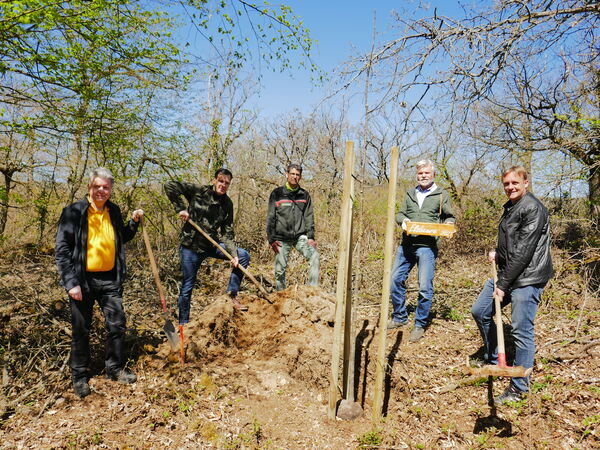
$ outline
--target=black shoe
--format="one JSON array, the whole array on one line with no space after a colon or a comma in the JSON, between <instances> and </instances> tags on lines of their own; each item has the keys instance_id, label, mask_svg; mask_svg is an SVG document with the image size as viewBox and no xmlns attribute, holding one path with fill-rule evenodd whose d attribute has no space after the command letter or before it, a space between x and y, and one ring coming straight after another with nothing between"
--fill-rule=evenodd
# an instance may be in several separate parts
<instances>
[{"instance_id":1,"label":"black shoe","mask_svg":"<svg viewBox=\"0 0 600 450\"><path fill-rule=\"evenodd\" d=\"M509 402L517 402L521 400L525 397L526 392L520 391L510 384L502 394L494 398L494 405L500 405L505 404Z\"/></svg>"},{"instance_id":2,"label":"black shoe","mask_svg":"<svg viewBox=\"0 0 600 450\"><path fill-rule=\"evenodd\" d=\"M112 372L107 375L111 380L116 381L123 384L131 384L136 382L137 376L132 372L127 369L119 369L116 371Z\"/></svg>"},{"instance_id":3,"label":"black shoe","mask_svg":"<svg viewBox=\"0 0 600 450\"><path fill-rule=\"evenodd\" d=\"M391 330L402 327L406 326L408 322L407 321L401 322L397 321L392 319L392 320L389 321L387 325L387 330Z\"/></svg>"},{"instance_id":4,"label":"black shoe","mask_svg":"<svg viewBox=\"0 0 600 450\"><path fill-rule=\"evenodd\" d=\"M78 380L73 382L73 388L74 392L79 398L83 398L91 394L91 391L88 383L86 379L81 379L83 380Z\"/></svg>"},{"instance_id":5,"label":"black shoe","mask_svg":"<svg viewBox=\"0 0 600 450\"><path fill-rule=\"evenodd\" d=\"M424 335L424 328L417 326L415 326L411 332L409 339L409 341L413 343L419 341Z\"/></svg>"}]
</instances>

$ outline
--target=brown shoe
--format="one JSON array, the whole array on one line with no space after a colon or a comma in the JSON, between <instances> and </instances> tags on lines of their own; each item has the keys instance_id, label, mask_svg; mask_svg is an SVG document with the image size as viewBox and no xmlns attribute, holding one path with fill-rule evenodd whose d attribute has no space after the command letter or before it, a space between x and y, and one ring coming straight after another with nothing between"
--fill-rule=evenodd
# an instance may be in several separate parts
<instances>
[{"instance_id":1,"label":"brown shoe","mask_svg":"<svg viewBox=\"0 0 600 450\"><path fill-rule=\"evenodd\" d=\"M231 297L231 300L234 308L240 311L248 311L248 306L241 303L237 298L238 297Z\"/></svg>"}]
</instances>

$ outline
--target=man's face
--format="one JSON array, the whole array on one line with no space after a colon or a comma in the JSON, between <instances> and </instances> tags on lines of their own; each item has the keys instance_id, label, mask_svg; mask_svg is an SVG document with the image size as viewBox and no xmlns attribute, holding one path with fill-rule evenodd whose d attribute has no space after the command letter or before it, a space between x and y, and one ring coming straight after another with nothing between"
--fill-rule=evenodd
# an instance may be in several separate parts
<instances>
[{"instance_id":1,"label":"man's face","mask_svg":"<svg viewBox=\"0 0 600 450\"><path fill-rule=\"evenodd\" d=\"M286 174L287 181L290 187L295 188L299 185L299 182L301 178L301 172L294 168L293 168L289 170Z\"/></svg>"},{"instance_id":2,"label":"man's face","mask_svg":"<svg viewBox=\"0 0 600 450\"><path fill-rule=\"evenodd\" d=\"M419 185L423 188L428 188L433 184L434 176L433 168L426 166L418 169L417 172L417 180Z\"/></svg>"},{"instance_id":3,"label":"man's face","mask_svg":"<svg viewBox=\"0 0 600 450\"><path fill-rule=\"evenodd\" d=\"M102 178L100 177L96 177L89 186L89 197L99 209L102 209L110 197L112 190L113 185L109 179Z\"/></svg>"},{"instance_id":4,"label":"man's face","mask_svg":"<svg viewBox=\"0 0 600 450\"><path fill-rule=\"evenodd\" d=\"M219 195L223 195L227 193L228 190L231 183L231 178L228 176L223 174L219 174L216 179L213 180L213 188L215 192Z\"/></svg>"},{"instance_id":5,"label":"man's face","mask_svg":"<svg viewBox=\"0 0 600 450\"><path fill-rule=\"evenodd\" d=\"M502 181L505 192L510 201L514 204L524 196L527 190L528 184L529 186L529 181L524 179L522 176L514 172L510 172L505 176L503 177Z\"/></svg>"}]
</instances>

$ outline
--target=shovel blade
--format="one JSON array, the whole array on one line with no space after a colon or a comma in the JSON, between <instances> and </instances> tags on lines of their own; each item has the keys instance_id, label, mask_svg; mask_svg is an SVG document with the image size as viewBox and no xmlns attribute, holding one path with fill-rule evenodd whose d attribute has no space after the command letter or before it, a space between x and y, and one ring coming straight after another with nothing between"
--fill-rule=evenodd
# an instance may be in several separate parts
<instances>
[{"instance_id":1,"label":"shovel blade","mask_svg":"<svg viewBox=\"0 0 600 450\"><path fill-rule=\"evenodd\" d=\"M165 322L163 327L163 331L165 332L167 339L170 345L173 350L177 350L179 346L179 339L178 334L171 320L166 317Z\"/></svg>"}]
</instances>

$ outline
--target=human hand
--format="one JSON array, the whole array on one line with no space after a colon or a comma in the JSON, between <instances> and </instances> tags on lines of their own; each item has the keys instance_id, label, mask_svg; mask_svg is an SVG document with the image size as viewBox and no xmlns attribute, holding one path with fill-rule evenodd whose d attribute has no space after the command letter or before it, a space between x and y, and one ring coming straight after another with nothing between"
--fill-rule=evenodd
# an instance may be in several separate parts
<instances>
[{"instance_id":1,"label":"human hand","mask_svg":"<svg viewBox=\"0 0 600 450\"><path fill-rule=\"evenodd\" d=\"M313 239L308 239L308 242L307 242L309 246L313 247L315 249L317 248L317 244L315 240Z\"/></svg>"},{"instance_id":2,"label":"human hand","mask_svg":"<svg viewBox=\"0 0 600 450\"><path fill-rule=\"evenodd\" d=\"M71 288L68 292L68 294L73 300L80 301L82 300L82 291L80 285L78 285Z\"/></svg>"},{"instance_id":3,"label":"human hand","mask_svg":"<svg viewBox=\"0 0 600 450\"><path fill-rule=\"evenodd\" d=\"M273 250L276 254L278 254L280 250L279 251L279 247L281 247L281 242L277 241L273 241L275 242L270 243L270 245Z\"/></svg>"},{"instance_id":4,"label":"human hand","mask_svg":"<svg viewBox=\"0 0 600 450\"><path fill-rule=\"evenodd\" d=\"M488 254L488 260L489 262L493 262L496 261L496 252L494 251L490 251Z\"/></svg>"},{"instance_id":5,"label":"human hand","mask_svg":"<svg viewBox=\"0 0 600 450\"><path fill-rule=\"evenodd\" d=\"M504 290L500 289L501 288L496 287L494 291L494 297L498 297L500 301L502 301L505 295L505 294Z\"/></svg>"},{"instance_id":6,"label":"human hand","mask_svg":"<svg viewBox=\"0 0 600 450\"><path fill-rule=\"evenodd\" d=\"M178 213L180 219L185 222L186 221L189 219L189 213L187 210L183 210Z\"/></svg>"},{"instance_id":7,"label":"human hand","mask_svg":"<svg viewBox=\"0 0 600 450\"><path fill-rule=\"evenodd\" d=\"M239 266L239 259L238 257L234 257L230 262L233 267L236 268Z\"/></svg>"},{"instance_id":8,"label":"human hand","mask_svg":"<svg viewBox=\"0 0 600 450\"><path fill-rule=\"evenodd\" d=\"M144 213L145 212L141 209L137 209L132 212L132 220L137 223L143 217Z\"/></svg>"},{"instance_id":9,"label":"human hand","mask_svg":"<svg viewBox=\"0 0 600 450\"><path fill-rule=\"evenodd\" d=\"M401 226L402 230L405 231L407 230L407 223L411 221L407 218L406 218L404 219L403 220Z\"/></svg>"}]
</instances>

